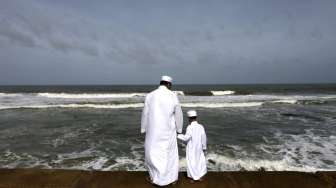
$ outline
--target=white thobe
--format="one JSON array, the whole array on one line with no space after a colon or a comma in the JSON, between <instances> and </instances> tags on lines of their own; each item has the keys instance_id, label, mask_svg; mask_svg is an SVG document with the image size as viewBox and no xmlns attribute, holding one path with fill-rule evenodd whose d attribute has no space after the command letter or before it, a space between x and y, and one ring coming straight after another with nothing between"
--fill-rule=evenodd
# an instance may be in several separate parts
<instances>
[{"instance_id":1,"label":"white thobe","mask_svg":"<svg viewBox=\"0 0 336 188\"><path fill-rule=\"evenodd\" d=\"M171 91L165 86L160 86L159 88L146 95L144 110L143 108L141 123L141 134L146 132L145 141L145 163L150 175L152 182L160 186L164 186L174 182L178 179L179 162L176 132L181 133L183 124L183 116L180 104L176 94Z\"/></svg>"},{"instance_id":2,"label":"white thobe","mask_svg":"<svg viewBox=\"0 0 336 188\"><path fill-rule=\"evenodd\" d=\"M206 136L204 128L202 125L197 123L197 121L193 121L187 128L186 133L185 135L179 134L178 137L180 139L187 142L186 153L187 167L187 171L188 177L189 177L195 180L199 180L202 177L207 173L206 160L203 150L206 150Z\"/></svg>"}]
</instances>

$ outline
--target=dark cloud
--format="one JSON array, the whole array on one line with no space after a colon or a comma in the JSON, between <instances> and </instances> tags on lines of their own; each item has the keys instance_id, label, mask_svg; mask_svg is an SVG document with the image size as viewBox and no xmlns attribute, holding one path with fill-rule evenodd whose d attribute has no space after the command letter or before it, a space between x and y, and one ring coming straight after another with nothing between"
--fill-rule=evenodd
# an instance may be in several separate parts
<instances>
[{"instance_id":1,"label":"dark cloud","mask_svg":"<svg viewBox=\"0 0 336 188\"><path fill-rule=\"evenodd\" d=\"M85 32L80 32L87 27L80 22L82 21L80 17L76 18L69 13L63 11L59 12L45 5L40 5L33 1L22 1L1 1L0 25L1 23L0 32L0 36L4 39L0 42L4 43L17 45L25 47L36 48L44 48L58 50L64 52L78 51L90 56L98 56L98 51L94 43L92 38L88 37Z\"/></svg>"},{"instance_id":2,"label":"dark cloud","mask_svg":"<svg viewBox=\"0 0 336 188\"><path fill-rule=\"evenodd\" d=\"M39 60L44 62L43 66L60 67L72 69L68 74L76 74L76 67L85 67L89 70L96 70L97 75L82 79L90 82L101 83L103 79L119 80L116 73L129 70L130 77L125 80L127 84L139 79L149 83L152 78L138 79L145 74L139 71L151 70L153 75L159 75L165 71L177 76L184 82L189 80L182 78L186 69L199 74L206 74L195 81L211 83L214 79L232 82L263 82L265 78L278 82L286 82L289 74L295 72L298 76L292 82L303 82L310 79L311 75L317 67L330 67L330 63L336 63L336 57L332 51L336 48L336 40L334 36L336 32L336 26L333 22L336 14L332 7L336 7L336 2L331 0L321 1L304 0L289 1L261 0L256 3L237 0L212 1L145 1L141 2L115 0L111 1L104 0L97 2L86 0L81 1L25 0L0 0L0 59L0 64L9 59L12 64L30 66L30 74L39 71L38 65L32 62ZM327 75L316 75L318 81L336 81L336 77L327 70ZM71 61L67 64L55 62L54 57L59 56ZM25 63L14 55L1 54L5 51L24 56ZM115 75L110 77L106 69L115 70ZM7 71L16 71L12 66L6 66ZM69 82L78 82L73 76L69 77ZM22 80L18 74L18 78L13 84Z\"/></svg>"}]
</instances>

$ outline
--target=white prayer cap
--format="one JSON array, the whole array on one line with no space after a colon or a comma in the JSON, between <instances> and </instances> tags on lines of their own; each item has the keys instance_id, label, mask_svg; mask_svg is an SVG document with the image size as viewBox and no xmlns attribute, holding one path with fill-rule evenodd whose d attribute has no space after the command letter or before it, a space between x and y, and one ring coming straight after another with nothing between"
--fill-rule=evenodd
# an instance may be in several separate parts
<instances>
[{"instance_id":1,"label":"white prayer cap","mask_svg":"<svg viewBox=\"0 0 336 188\"><path fill-rule=\"evenodd\" d=\"M197 116L197 112L195 110L191 110L187 112L188 117L196 117Z\"/></svg>"},{"instance_id":2,"label":"white prayer cap","mask_svg":"<svg viewBox=\"0 0 336 188\"><path fill-rule=\"evenodd\" d=\"M170 83L172 82L172 78L169 76L163 76L161 77L161 81L171 82Z\"/></svg>"}]
</instances>

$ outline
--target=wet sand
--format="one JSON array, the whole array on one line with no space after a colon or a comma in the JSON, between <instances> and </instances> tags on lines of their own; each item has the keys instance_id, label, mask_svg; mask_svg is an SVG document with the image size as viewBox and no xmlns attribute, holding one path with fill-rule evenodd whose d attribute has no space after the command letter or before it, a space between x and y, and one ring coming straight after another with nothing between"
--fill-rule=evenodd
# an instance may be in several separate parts
<instances>
[{"instance_id":1,"label":"wet sand","mask_svg":"<svg viewBox=\"0 0 336 188\"><path fill-rule=\"evenodd\" d=\"M121 188L132 188L155 187L146 182L147 172L105 171L91 171L69 170L31 169L0 169L0 188L85 188L108 188L112 187ZM186 176L182 171L179 176L179 180L177 184L168 186L168 187L201 188L217 188L221 187L226 188L336 188L336 171L334 172L318 172L314 173L292 172L209 172L202 182L190 183Z\"/></svg>"}]
</instances>

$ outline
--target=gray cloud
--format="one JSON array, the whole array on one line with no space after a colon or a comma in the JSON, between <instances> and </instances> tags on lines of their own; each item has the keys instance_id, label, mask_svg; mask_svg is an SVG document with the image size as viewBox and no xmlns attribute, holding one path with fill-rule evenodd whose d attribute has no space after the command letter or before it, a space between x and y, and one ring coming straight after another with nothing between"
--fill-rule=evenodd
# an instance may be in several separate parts
<instances>
[{"instance_id":1,"label":"gray cloud","mask_svg":"<svg viewBox=\"0 0 336 188\"><path fill-rule=\"evenodd\" d=\"M8 44L22 45L23 47L51 49L58 50L64 52L78 51L84 54L92 56L97 56L98 52L93 39L85 35L88 34L80 31L85 26L80 17L77 18L73 17L71 19L71 14L64 11L58 12L44 5L40 5L33 1L1 1L0 25L1 23L0 32L0 37L3 37L2 43L6 38Z\"/></svg>"},{"instance_id":2,"label":"gray cloud","mask_svg":"<svg viewBox=\"0 0 336 188\"><path fill-rule=\"evenodd\" d=\"M223 74L230 75L229 71L236 71L236 75L240 73L254 75L255 80L261 80L257 75L261 72L274 71L276 67L281 67L279 80L287 78L287 73L294 69L300 70L300 66L314 67L319 66L324 67L335 61L336 57L332 51L336 46L336 40L333 35L336 31L336 26L330 18L336 18L336 14L332 8L336 6L335 1L327 0L322 2L312 1L277 1L261 0L257 2L233 1L220 1L212 0L208 2L198 1L146 1L139 3L132 1L105 1L95 2L84 0L80 3L76 1L0 0L0 48L9 50L26 49L26 56L35 59L37 53L52 54L57 53L61 56L70 58L76 66L88 61L104 64L114 70L123 69L118 64L124 64L128 66L143 66L152 70L158 75L161 68L171 72L178 68L176 75L183 75L183 70L193 68L197 72L206 69L213 69L217 75L207 75L205 80L211 83L211 76L217 79L222 77L228 80ZM302 78L296 80L301 81L310 75L313 70L302 68ZM236 81L245 82L252 79L242 76ZM54 55L44 55L44 61L49 62ZM21 64L13 57L8 57L14 62ZM134 70L134 77L142 75ZM336 80L332 75L325 80ZM85 65L89 70L91 66ZM160 69L153 69L153 66Z\"/></svg>"}]
</instances>

